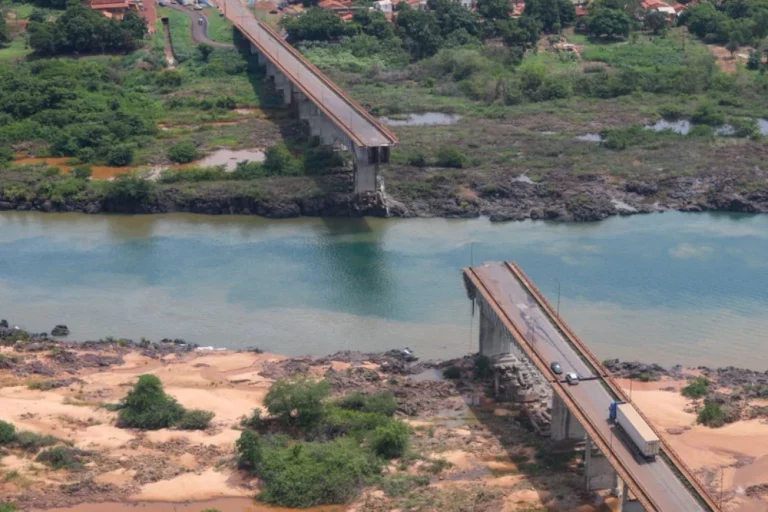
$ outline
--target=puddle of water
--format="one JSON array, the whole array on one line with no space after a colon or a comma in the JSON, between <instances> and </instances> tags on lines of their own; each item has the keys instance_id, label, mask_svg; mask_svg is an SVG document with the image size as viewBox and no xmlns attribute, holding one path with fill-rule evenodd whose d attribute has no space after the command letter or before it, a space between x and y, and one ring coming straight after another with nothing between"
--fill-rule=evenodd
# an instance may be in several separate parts
<instances>
[{"instance_id":1,"label":"puddle of water","mask_svg":"<svg viewBox=\"0 0 768 512\"><path fill-rule=\"evenodd\" d=\"M246 160L253 162L263 162L265 158L264 151L259 149L243 150L229 150L224 149L213 152L202 159L189 164L189 166L204 167L211 167L223 165L228 172L234 171L238 162Z\"/></svg>"},{"instance_id":2,"label":"puddle of water","mask_svg":"<svg viewBox=\"0 0 768 512\"><path fill-rule=\"evenodd\" d=\"M762 135L768 135L768 119L758 119L757 121L759 130Z\"/></svg>"},{"instance_id":3,"label":"puddle of water","mask_svg":"<svg viewBox=\"0 0 768 512\"><path fill-rule=\"evenodd\" d=\"M588 142L602 142L603 139L602 139L601 135L593 133L590 133L575 137L575 140L583 141Z\"/></svg>"},{"instance_id":4,"label":"puddle of water","mask_svg":"<svg viewBox=\"0 0 768 512\"><path fill-rule=\"evenodd\" d=\"M222 498L218 499L186 503L166 502L103 503L95 503L83 504L64 508L46 509L45 512L180 512L198 512L202 510L213 509L229 512L287 512L299 510L265 505L248 498ZM323 506L301 509L302 512L340 512L343 507L336 505L332 506ZM31 512L43 512L41 509L32 509Z\"/></svg>"},{"instance_id":5,"label":"puddle of water","mask_svg":"<svg viewBox=\"0 0 768 512\"><path fill-rule=\"evenodd\" d=\"M440 381L445 380L441 370L436 368L430 368L432 369L427 369L417 374L411 375L410 378L415 381Z\"/></svg>"},{"instance_id":6,"label":"puddle of water","mask_svg":"<svg viewBox=\"0 0 768 512\"><path fill-rule=\"evenodd\" d=\"M657 132L668 130L681 135L687 135L690 131L692 127L692 123L687 120L669 121L662 119L651 125L646 125L645 128Z\"/></svg>"},{"instance_id":7,"label":"puddle of water","mask_svg":"<svg viewBox=\"0 0 768 512\"><path fill-rule=\"evenodd\" d=\"M735 130L733 126L729 124L725 124L715 129L715 133L716 135L727 136L731 136L735 134Z\"/></svg>"},{"instance_id":8,"label":"puddle of water","mask_svg":"<svg viewBox=\"0 0 768 512\"><path fill-rule=\"evenodd\" d=\"M450 114L435 112L427 112L429 113L412 114L408 114L402 117L380 117L381 121L391 126L410 126L433 125L447 125L456 123L462 116L454 114Z\"/></svg>"},{"instance_id":9,"label":"puddle of water","mask_svg":"<svg viewBox=\"0 0 768 512\"><path fill-rule=\"evenodd\" d=\"M71 170L73 166L67 164L71 159L71 157L48 157L44 158L32 157L23 157L13 160L13 166L20 166L42 164L58 167L62 171L67 171Z\"/></svg>"},{"instance_id":10,"label":"puddle of water","mask_svg":"<svg viewBox=\"0 0 768 512\"><path fill-rule=\"evenodd\" d=\"M513 181L520 182L532 185L536 185L536 182L535 182L529 177L525 174L520 174L520 175L516 177Z\"/></svg>"}]
</instances>

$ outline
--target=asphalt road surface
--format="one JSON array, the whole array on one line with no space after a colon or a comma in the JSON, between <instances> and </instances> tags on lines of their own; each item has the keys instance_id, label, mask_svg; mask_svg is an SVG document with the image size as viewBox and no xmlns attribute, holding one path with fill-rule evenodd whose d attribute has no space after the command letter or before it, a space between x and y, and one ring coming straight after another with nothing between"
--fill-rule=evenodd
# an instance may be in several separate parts
<instances>
[{"instance_id":1,"label":"asphalt road surface","mask_svg":"<svg viewBox=\"0 0 768 512\"><path fill-rule=\"evenodd\" d=\"M665 512L697 512L705 510L676 476L661 456L650 462L643 460L627 443L632 443L618 433L613 425L608 422L608 412L612 397L598 379L581 382L577 385L567 387L567 391L612 447L615 456L621 461L661 510ZM523 333L531 346L548 365L556 361L562 366L564 373L575 372L582 378L595 378L594 374L539 307L535 299L502 263L490 263L473 269L513 324Z\"/></svg>"},{"instance_id":2,"label":"asphalt road surface","mask_svg":"<svg viewBox=\"0 0 768 512\"><path fill-rule=\"evenodd\" d=\"M217 48L231 48L235 47L231 44L216 42L210 39L207 34L208 30L208 20L207 16L219 16L218 11L209 9L197 11L191 8L171 2L166 5L167 7L183 13L189 17L191 21L191 32L192 40L197 44L204 43ZM202 18L202 23L199 22Z\"/></svg>"}]
</instances>

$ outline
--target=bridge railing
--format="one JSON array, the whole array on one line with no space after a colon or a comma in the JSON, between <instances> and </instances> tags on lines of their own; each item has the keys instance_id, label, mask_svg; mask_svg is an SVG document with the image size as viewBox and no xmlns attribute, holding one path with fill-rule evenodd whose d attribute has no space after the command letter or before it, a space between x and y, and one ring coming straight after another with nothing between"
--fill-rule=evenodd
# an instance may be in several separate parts
<instances>
[{"instance_id":1,"label":"bridge railing","mask_svg":"<svg viewBox=\"0 0 768 512\"><path fill-rule=\"evenodd\" d=\"M605 366L594 355L583 342L560 317L544 295L528 277L519 265L513 262L504 263L532 294L546 312L550 318L578 349L582 351L612 391L623 401L631 403L631 400L625 392L615 381ZM661 441L662 448L672 463L708 507L717 512L720 508L704 487L698 480L693 472L655 427L648 417L640 409L634 407Z\"/></svg>"}]
</instances>

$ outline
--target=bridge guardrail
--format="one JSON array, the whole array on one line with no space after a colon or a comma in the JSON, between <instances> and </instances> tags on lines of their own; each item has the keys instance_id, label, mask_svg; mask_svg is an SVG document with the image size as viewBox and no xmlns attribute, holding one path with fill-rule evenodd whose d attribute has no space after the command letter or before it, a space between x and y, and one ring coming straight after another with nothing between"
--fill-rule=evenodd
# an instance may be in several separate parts
<instances>
[{"instance_id":1,"label":"bridge guardrail","mask_svg":"<svg viewBox=\"0 0 768 512\"><path fill-rule=\"evenodd\" d=\"M632 403L622 388L618 385L600 360L598 360L581 339L561 319L544 295L528 277L516 262L505 262L505 264L528 289L547 313L550 318L570 340L573 344L581 350L598 372L600 376L613 392L625 402ZM642 411L635 407L637 411L661 441L662 448L672 462L708 507L715 512L719 512L720 508L695 476L693 472L655 427L650 420Z\"/></svg>"}]
</instances>

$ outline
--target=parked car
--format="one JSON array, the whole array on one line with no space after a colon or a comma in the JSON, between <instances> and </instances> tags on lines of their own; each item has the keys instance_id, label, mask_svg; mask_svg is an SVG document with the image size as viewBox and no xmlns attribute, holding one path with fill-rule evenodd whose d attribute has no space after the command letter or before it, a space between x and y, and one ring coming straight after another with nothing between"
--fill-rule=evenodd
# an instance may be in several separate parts
<instances>
[{"instance_id":1,"label":"parked car","mask_svg":"<svg viewBox=\"0 0 768 512\"><path fill-rule=\"evenodd\" d=\"M572 372L568 372L565 377L566 381L569 385L577 385L579 382L579 377L576 373Z\"/></svg>"},{"instance_id":2,"label":"parked car","mask_svg":"<svg viewBox=\"0 0 768 512\"><path fill-rule=\"evenodd\" d=\"M550 367L553 372L557 375L559 375L563 373L563 371L561 365L557 362L552 362Z\"/></svg>"},{"instance_id":3,"label":"parked car","mask_svg":"<svg viewBox=\"0 0 768 512\"><path fill-rule=\"evenodd\" d=\"M167 5L167 3L163 1L159 1L161 2L158 2L158 6L162 7L166 7Z\"/></svg>"}]
</instances>

